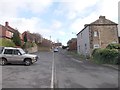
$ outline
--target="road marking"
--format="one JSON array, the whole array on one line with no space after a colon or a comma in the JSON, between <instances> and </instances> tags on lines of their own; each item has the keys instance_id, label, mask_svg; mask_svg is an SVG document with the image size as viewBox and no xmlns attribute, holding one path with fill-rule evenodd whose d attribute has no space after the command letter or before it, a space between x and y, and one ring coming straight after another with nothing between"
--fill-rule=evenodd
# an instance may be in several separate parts
<instances>
[{"instance_id":1,"label":"road marking","mask_svg":"<svg viewBox=\"0 0 120 90\"><path fill-rule=\"evenodd\" d=\"M54 51L53 53L53 58L52 65L52 69L51 82L51 88L54 88Z\"/></svg>"},{"instance_id":2,"label":"road marking","mask_svg":"<svg viewBox=\"0 0 120 90\"><path fill-rule=\"evenodd\" d=\"M73 58L71 59L79 63L83 63L83 61L80 61L76 59Z\"/></svg>"}]
</instances>

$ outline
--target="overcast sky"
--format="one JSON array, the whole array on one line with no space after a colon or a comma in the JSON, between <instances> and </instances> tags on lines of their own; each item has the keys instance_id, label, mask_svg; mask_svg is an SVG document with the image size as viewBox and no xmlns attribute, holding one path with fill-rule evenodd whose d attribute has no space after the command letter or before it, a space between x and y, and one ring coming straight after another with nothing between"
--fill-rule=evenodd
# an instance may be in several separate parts
<instances>
[{"instance_id":1,"label":"overcast sky","mask_svg":"<svg viewBox=\"0 0 120 90\"><path fill-rule=\"evenodd\" d=\"M21 33L27 30L28 30L33 33L34 32L40 33L42 36L48 39L50 39L50 35L51 37L51 39L56 42L58 40L64 44L65 46L69 39L76 37L76 35L84 26L84 24L88 24L98 19L100 15L106 16L106 18L118 23L118 1L120 0L0 0L0 24L4 25L5 21L8 21L10 26L14 27L12 28L17 28Z\"/></svg>"}]
</instances>

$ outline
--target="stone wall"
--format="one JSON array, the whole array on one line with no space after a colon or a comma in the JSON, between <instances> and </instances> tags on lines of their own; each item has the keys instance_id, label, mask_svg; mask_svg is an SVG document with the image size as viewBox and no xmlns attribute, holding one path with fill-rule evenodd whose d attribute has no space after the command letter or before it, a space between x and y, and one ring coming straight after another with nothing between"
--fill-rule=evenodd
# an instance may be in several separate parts
<instances>
[{"instance_id":1,"label":"stone wall","mask_svg":"<svg viewBox=\"0 0 120 90\"><path fill-rule=\"evenodd\" d=\"M115 25L105 25L101 26L92 26L92 32L97 31L98 32L98 36L96 37L94 37L94 34L92 38L93 38L93 44L92 42L93 46L95 44L99 44L100 46L100 48L106 48L107 45L111 43L118 43L118 37L117 26Z\"/></svg>"}]
</instances>

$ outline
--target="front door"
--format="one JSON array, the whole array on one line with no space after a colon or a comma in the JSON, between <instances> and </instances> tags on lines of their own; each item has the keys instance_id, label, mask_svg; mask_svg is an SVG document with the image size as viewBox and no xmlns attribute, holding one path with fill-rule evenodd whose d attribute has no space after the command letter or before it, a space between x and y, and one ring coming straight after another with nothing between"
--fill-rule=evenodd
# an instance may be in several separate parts
<instances>
[{"instance_id":1,"label":"front door","mask_svg":"<svg viewBox=\"0 0 120 90\"><path fill-rule=\"evenodd\" d=\"M19 50L15 49L14 51L13 49L13 60L16 62L21 62L22 60L22 56Z\"/></svg>"}]
</instances>

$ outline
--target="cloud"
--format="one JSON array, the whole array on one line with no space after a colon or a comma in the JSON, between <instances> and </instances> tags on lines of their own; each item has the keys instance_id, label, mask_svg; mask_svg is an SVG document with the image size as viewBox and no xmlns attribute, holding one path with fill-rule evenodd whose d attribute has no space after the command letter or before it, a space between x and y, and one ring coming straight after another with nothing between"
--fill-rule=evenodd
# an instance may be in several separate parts
<instances>
[{"instance_id":1,"label":"cloud","mask_svg":"<svg viewBox=\"0 0 120 90\"><path fill-rule=\"evenodd\" d=\"M89 24L98 19L99 18L97 14L95 13L91 13L90 15L84 18L77 18L73 23L72 22L70 26L72 26L70 28L71 32L77 33L83 29L85 24Z\"/></svg>"},{"instance_id":2,"label":"cloud","mask_svg":"<svg viewBox=\"0 0 120 90\"><path fill-rule=\"evenodd\" d=\"M28 2L26 2L27 8L31 9L29 10L32 11L34 13L40 13L46 11L45 9L46 9L52 4L52 0L35 0L37 1L32 0L30 1L28 0Z\"/></svg>"},{"instance_id":3,"label":"cloud","mask_svg":"<svg viewBox=\"0 0 120 90\"><path fill-rule=\"evenodd\" d=\"M62 23L61 22L57 20L53 20L51 27L51 29L56 29L54 30L61 28L62 27Z\"/></svg>"},{"instance_id":4,"label":"cloud","mask_svg":"<svg viewBox=\"0 0 120 90\"><path fill-rule=\"evenodd\" d=\"M98 5L100 6L97 6L97 10L93 11L88 15L81 17L75 18L73 22L72 22L70 26L72 26L70 28L71 32L76 32L74 33L78 32L77 33L83 29L85 24L89 24L93 22L98 19L100 15L106 16L106 18L115 22L117 22L118 16L118 0L114 1L115 0L111 0L109 3L107 0L102 0L101 2L97 1L99 2Z\"/></svg>"},{"instance_id":5,"label":"cloud","mask_svg":"<svg viewBox=\"0 0 120 90\"><path fill-rule=\"evenodd\" d=\"M109 20L109 17L112 21L113 20L117 21L118 19L118 4L119 0L111 0L109 1L105 0L101 0L102 4L101 2L101 7L99 11L99 14L100 12L103 16L104 14Z\"/></svg>"},{"instance_id":6,"label":"cloud","mask_svg":"<svg viewBox=\"0 0 120 90\"><path fill-rule=\"evenodd\" d=\"M35 0L37 1L31 0L0 0L0 16L3 17L3 16L6 17L15 17L19 16L18 13L19 15L19 11L23 9L24 10L26 10L36 14L39 14L47 10L44 9L46 9L52 4L52 0Z\"/></svg>"},{"instance_id":7,"label":"cloud","mask_svg":"<svg viewBox=\"0 0 120 90\"><path fill-rule=\"evenodd\" d=\"M63 36L67 34L63 31L59 31L59 33L62 37Z\"/></svg>"},{"instance_id":8,"label":"cloud","mask_svg":"<svg viewBox=\"0 0 120 90\"><path fill-rule=\"evenodd\" d=\"M23 18L2 18L4 19L0 21L2 21L2 25L4 25L4 24L7 20L9 22L9 26L14 27L12 28L17 28L21 33L27 30L30 30L28 31L33 32L39 30L39 27L38 27L41 22L41 20L39 18L33 17L29 19Z\"/></svg>"},{"instance_id":9,"label":"cloud","mask_svg":"<svg viewBox=\"0 0 120 90\"><path fill-rule=\"evenodd\" d=\"M61 14L64 14L65 15L67 19L72 20L70 19L74 19L79 16L80 16L81 13L85 13L84 12L85 9L97 4L100 0L91 0L93 1L87 0L82 0L84 1L78 0L64 0L66 1L62 1L58 8L58 11L55 11Z\"/></svg>"}]
</instances>

